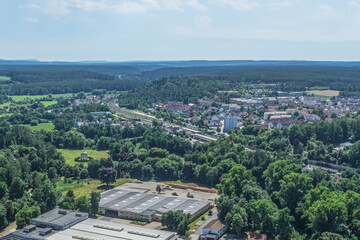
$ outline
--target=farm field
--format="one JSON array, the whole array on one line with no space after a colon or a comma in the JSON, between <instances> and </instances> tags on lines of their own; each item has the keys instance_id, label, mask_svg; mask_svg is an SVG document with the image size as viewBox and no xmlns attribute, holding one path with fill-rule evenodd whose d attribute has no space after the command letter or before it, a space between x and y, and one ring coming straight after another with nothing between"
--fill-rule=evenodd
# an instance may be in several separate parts
<instances>
[{"instance_id":1,"label":"farm field","mask_svg":"<svg viewBox=\"0 0 360 240\"><path fill-rule=\"evenodd\" d=\"M39 131L41 130L50 131L54 130L55 127L53 123L51 122L47 123L39 123L39 124L35 126L31 126L30 124L24 124L24 126L26 126L30 128L31 130L35 130Z\"/></svg>"},{"instance_id":2,"label":"farm field","mask_svg":"<svg viewBox=\"0 0 360 240\"><path fill-rule=\"evenodd\" d=\"M80 155L83 150L77 150L61 149L57 149L62 155L65 159L67 165L74 166L77 164L83 163L85 167L86 165L87 167L87 162L75 162L75 158L80 157ZM94 159L98 160L102 158L107 158L108 156L108 151L87 150L86 150L84 150L88 153L88 157L92 157Z\"/></svg>"},{"instance_id":3,"label":"farm field","mask_svg":"<svg viewBox=\"0 0 360 240\"><path fill-rule=\"evenodd\" d=\"M71 183L65 183L63 179L57 182L57 184L56 189L62 192L63 196L68 190L73 190L76 197L86 196L89 197L91 192L94 191L98 191L102 192L110 189L116 187L120 186L124 184L132 181L134 179L124 178L120 178L114 183L108 187L104 184L101 183L100 180L75 180Z\"/></svg>"},{"instance_id":4,"label":"farm field","mask_svg":"<svg viewBox=\"0 0 360 240\"><path fill-rule=\"evenodd\" d=\"M330 90L314 90L306 92L309 94L315 94L313 95L317 96L330 97L328 98L335 96L339 96L340 91Z\"/></svg>"}]
</instances>

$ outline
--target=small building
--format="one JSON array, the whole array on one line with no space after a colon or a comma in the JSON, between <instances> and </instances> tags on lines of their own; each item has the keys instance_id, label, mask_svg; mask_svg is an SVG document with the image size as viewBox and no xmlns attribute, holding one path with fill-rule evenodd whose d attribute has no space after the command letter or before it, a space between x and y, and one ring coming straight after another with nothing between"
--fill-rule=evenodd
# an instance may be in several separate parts
<instances>
[{"instance_id":1,"label":"small building","mask_svg":"<svg viewBox=\"0 0 360 240\"><path fill-rule=\"evenodd\" d=\"M344 142L346 143L341 143L340 146L341 151L342 151L347 147L351 147L353 144L349 142Z\"/></svg>"},{"instance_id":2,"label":"small building","mask_svg":"<svg viewBox=\"0 0 360 240\"><path fill-rule=\"evenodd\" d=\"M250 240L265 240L267 239L267 235L265 234L260 233L250 232L247 239Z\"/></svg>"},{"instance_id":3,"label":"small building","mask_svg":"<svg viewBox=\"0 0 360 240\"><path fill-rule=\"evenodd\" d=\"M206 224L202 230L202 240L216 240L221 238L226 231L227 229L226 225L222 224L220 220L216 219L215 219Z\"/></svg>"},{"instance_id":4,"label":"small building","mask_svg":"<svg viewBox=\"0 0 360 240\"><path fill-rule=\"evenodd\" d=\"M84 151L81 153L80 160L83 161L87 161L88 159L88 155L86 151Z\"/></svg>"},{"instance_id":5,"label":"small building","mask_svg":"<svg viewBox=\"0 0 360 240\"><path fill-rule=\"evenodd\" d=\"M45 236L52 232L52 228L44 228L40 230L39 233L40 236Z\"/></svg>"},{"instance_id":6,"label":"small building","mask_svg":"<svg viewBox=\"0 0 360 240\"><path fill-rule=\"evenodd\" d=\"M78 212L60 209L55 209L53 210L45 213L37 217L30 220L30 224L42 228L50 228L54 230L63 230L68 228L88 218L88 213Z\"/></svg>"},{"instance_id":7,"label":"small building","mask_svg":"<svg viewBox=\"0 0 360 240\"><path fill-rule=\"evenodd\" d=\"M36 230L36 226L34 225L28 225L24 227L23 230L24 232L29 233L35 230Z\"/></svg>"}]
</instances>

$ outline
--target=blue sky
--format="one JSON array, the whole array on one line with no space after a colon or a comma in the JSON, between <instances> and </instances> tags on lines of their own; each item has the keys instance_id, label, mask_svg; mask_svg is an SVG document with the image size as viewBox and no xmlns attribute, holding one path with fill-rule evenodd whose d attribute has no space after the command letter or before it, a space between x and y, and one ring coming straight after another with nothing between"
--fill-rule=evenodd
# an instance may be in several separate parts
<instances>
[{"instance_id":1,"label":"blue sky","mask_svg":"<svg viewBox=\"0 0 360 240\"><path fill-rule=\"evenodd\" d=\"M76 60L102 60L117 61L140 60L192 60L197 59L220 60L244 59L263 60L335 60L356 61L360 60L360 0L0 0L0 59Z\"/></svg>"}]
</instances>

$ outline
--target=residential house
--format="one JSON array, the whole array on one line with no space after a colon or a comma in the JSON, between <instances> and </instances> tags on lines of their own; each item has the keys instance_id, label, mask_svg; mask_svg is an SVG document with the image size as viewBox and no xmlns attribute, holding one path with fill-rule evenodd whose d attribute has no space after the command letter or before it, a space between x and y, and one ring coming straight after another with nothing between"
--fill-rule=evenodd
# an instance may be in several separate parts
<instances>
[{"instance_id":1,"label":"residential house","mask_svg":"<svg viewBox=\"0 0 360 240\"><path fill-rule=\"evenodd\" d=\"M227 229L226 225L225 225L219 221L221 220L215 219L206 224L202 230L202 240L217 240L221 238L226 231Z\"/></svg>"},{"instance_id":2,"label":"residential house","mask_svg":"<svg viewBox=\"0 0 360 240\"><path fill-rule=\"evenodd\" d=\"M265 234L260 233L250 232L247 239L250 240L267 240L267 235Z\"/></svg>"},{"instance_id":3,"label":"residential house","mask_svg":"<svg viewBox=\"0 0 360 240\"><path fill-rule=\"evenodd\" d=\"M171 101L166 104L167 111L181 114L184 113L188 113L190 111L191 107L187 105L182 103L183 102L175 102Z\"/></svg>"}]
</instances>

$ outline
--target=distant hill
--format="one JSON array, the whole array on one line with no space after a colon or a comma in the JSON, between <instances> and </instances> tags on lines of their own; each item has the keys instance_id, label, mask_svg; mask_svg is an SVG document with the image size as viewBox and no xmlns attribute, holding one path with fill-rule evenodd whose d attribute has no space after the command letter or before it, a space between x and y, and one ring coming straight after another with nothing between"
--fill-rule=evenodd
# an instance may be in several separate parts
<instances>
[{"instance_id":1,"label":"distant hill","mask_svg":"<svg viewBox=\"0 0 360 240\"><path fill-rule=\"evenodd\" d=\"M55 61L20 60L0 60L0 70L21 70L44 71L80 71L84 70L113 75L134 74L140 74L144 72L152 71L160 69L167 69L160 72L168 72L173 70L176 72L180 72L184 70L188 73L190 69L182 69L196 67L200 73L205 72L201 70L201 68L212 67L230 67L253 66L271 66L275 67L286 66L316 66L339 67L360 67L360 62L343 62L339 61L335 62L319 61L278 61L274 60L268 61L238 60L230 60L210 61L204 60L182 61L132 61L118 62L96 61L81 61L77 62Z\"/></svg>"}]
</instances>

